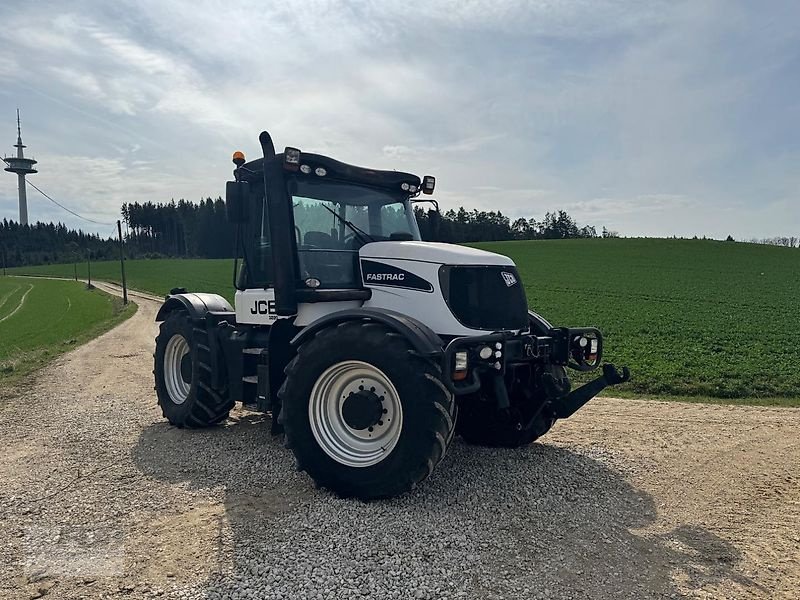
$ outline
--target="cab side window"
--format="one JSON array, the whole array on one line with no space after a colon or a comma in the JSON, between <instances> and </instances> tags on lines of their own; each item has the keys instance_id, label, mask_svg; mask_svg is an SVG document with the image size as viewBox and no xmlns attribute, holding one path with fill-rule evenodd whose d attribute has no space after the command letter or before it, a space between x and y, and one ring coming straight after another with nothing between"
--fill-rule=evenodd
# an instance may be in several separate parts
<instances>
[{"instance_id":1,"label":"cab side window","mask_svg":"<svg viewBox=\"0 0 800 600\"><path fill-rule=\"evenodd\" d=\"M257 188L251 188L250 209L249 219L243 231L243 241L248 250L245 254L242 266L237 276L237 289L244 289L255 287L270 287L273 283L273 274L272 251L267 206L263 192Z\"/></svg>"}]
</instances>

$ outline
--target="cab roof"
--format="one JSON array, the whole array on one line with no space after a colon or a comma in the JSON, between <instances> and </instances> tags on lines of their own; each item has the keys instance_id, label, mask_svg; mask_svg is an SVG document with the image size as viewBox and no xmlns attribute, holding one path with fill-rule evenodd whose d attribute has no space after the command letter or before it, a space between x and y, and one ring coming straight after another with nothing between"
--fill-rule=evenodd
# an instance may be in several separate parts
<instances>
[{"instance_id":1,"label":"cab roof","mask_svg":"<svg viewBox=\"0 0 800 600\"><path fill-rule=\"evenodd\" d=\"M419 189L421 181L418 176L403 172L371 169L347 164L325 156L311 153L300 153L300 166L308 165L311 173L305 174L298 170L290 172L304 177L316 178L317 168L325 169L325 179L338 180L401 192L401 187L404 183ZM263 177L263 157L243 164L240 173L241 179L254 183ZM284 153L275 154L275 159L284 162Z\"/></svg>"}]
</instances>

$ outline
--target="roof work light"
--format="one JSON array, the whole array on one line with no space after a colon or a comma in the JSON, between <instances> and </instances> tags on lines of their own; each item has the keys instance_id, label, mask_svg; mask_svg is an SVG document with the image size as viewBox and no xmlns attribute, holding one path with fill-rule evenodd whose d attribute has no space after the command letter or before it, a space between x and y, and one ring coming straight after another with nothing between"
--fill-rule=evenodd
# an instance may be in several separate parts
<instances>
[{"instance_id":1,"label":"roof work light","mask_svg":"<svg viewBox=\"0 0 800 600\"><path fill-rule=\"evenodd\" d=\"M296 148L286 147L284 151L284 168L291 171L295 171L299 169L300 163L300 150Z\"/></svg>"}]
</instances>

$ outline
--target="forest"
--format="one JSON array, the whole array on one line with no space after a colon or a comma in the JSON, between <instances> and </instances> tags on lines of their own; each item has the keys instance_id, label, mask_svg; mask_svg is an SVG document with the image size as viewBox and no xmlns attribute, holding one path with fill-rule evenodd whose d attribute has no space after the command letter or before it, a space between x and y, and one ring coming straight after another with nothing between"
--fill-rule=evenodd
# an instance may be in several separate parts
<instances>
[{"instance_id":1,"label":"forest","mask_svg":"<svg viewBox=\"0 0 800 600\"><path fill-rule=\"evenodd\" d=\"M133 258L185 257L200 258L224 258L234 256L235 227L226 220L224 200L207 198L198 203L183 200L160 203L126 203L120 208L126 257ZM439 213L432 209L416 206L415 211L423 239L453 243L526 239L554 239L603 237L617 237L616 233L603 229L600 234L591 226L580 226L563 210L546 213L542 219L530 218L511 219L498 211L467 210L463 207ZM13 221L3 220L0 224L0 258L7 267L82 261L90 257L94 260L114 259L120 255L116 234L107 237L71 230L62 224L44 223L22 226Z\"/></svg>"}]
</instances>

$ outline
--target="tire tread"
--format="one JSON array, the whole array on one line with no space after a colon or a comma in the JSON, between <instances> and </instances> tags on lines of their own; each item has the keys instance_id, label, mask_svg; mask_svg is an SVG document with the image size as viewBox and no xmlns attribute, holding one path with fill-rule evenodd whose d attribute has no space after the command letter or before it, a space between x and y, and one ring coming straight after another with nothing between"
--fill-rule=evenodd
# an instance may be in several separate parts
<instances>
[{"instance_id":1,"label":"tire tread","mask_svg":"<svg viewBox=\"0 0 800 600\"><path fill-rule=\"evenodd\" d=\"M318 486L325 487L344 497L354 496L366 499L391 497L408 491L431 475L436 466L444 457L454 434L456 409L454 397L440 381L441 371L433 362L414 354L407 340L402 336L390 331L382 323L349 321L322 330L299 347L296 355L285 368L286 378L278 393L282 407L278 421L284 427L287 445L294 453L301 469L306 471ZM400 474L395 473L393 478L375 482L369 489L335 480L328 469L313 459L314 454L301 447L299 428L305 417L307 423L307 398L302 390L308 384L303 365L304 360L323 352L333 344L368 344L378 347L383 347L410 362L411 370L425 375L418 379L433 409L426 412L425 430L418 432L420 440L428 440L428 453L413 464L407 464Z\"/></svg>"},{"instance_id":2,"label":"tire tread","mask_svg":"<svg viewBox=\"0 0 800 600\"><path fill-rule=\"evenodd\" d=\"M192 324L186 311L177 311L170 314L160 327L160 331L156 340L156 352L154 357L156 377L156 387L163 416L169 420L171 424L181 428L200 428L215 425L226 420L235 403L228 395L226 389L215 389L211 384L211 377L213 370L210 364L211 352L207 331ZM168 340L175 332L191 338L188 343L194 352L193 361L196 367L193 371L193 375L196 379L188 397L185 402L187 410L175 411L167 404L172 402L168 397L166 391L159 390L158 359L160 346L165 346Z\"/></svg>"}]
</instances>

